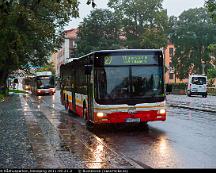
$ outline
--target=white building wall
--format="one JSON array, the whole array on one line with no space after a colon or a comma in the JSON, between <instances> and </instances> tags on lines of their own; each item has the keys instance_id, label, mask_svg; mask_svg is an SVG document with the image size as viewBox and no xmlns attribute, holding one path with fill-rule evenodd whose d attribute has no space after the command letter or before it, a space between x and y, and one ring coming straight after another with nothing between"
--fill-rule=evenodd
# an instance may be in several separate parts
<instances>
[{"instance_id":1,"label":"white building wall","mask_svg":"<svg viewBox=\"0 0 216 173\"><path fill-rule=\"evenodd\" d=\"M70 57L69 46L69 39L67 38L65 38L64 47L64 63L67 63Z\"/></svg>"}]
</instances>

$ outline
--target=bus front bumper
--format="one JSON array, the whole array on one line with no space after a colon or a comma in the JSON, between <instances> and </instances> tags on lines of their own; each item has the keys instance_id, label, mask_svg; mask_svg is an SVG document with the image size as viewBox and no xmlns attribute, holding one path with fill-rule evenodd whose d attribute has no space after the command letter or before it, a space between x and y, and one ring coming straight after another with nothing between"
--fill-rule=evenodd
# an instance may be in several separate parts
<instances>
[{"instance_id":1,"label":"bus front bumper","mask_svg":"<svg viewBox=\"0 0 216 173\"><path fill-rule=\"evenodd\" d=\"M129 114L128 112L117 112L105 114L106 113L98 112L94 113L95 121L94 123L98 124L102 124L106 123L110 124L121 123L138 123L152 121L165 121L166 119L166 113L165 109L161 109L162 110L160 110L140 111L133 114Z\"/></svg>"}]
</instances>

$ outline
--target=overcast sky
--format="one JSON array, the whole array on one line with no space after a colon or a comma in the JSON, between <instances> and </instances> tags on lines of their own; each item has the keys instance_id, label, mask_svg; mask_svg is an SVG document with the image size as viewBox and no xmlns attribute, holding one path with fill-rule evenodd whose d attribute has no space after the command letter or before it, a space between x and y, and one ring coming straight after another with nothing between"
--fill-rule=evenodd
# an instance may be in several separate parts
<instances>
[{"instance_id":1,"label":"overcast sky","mask_svg":"<svg viewBox=\"0 0 216 173\"><path fill-rule=\"evenodd\" d=\"M168 16L174 15L175 16L179 16L182 12L191 8L203 7L205 2L205 0L164 0L163 3L163 8L167 9ZM87 0L80 0L79 10L80 18L78 19L72 19L68 26L65 27L66 30L69 29L78 27L79 23L83 21L82 20L83 18L88 16L89 15L92 8L89 4L89 6L86 4ZM96 5L97 4L96 8L104 8L102 9L108 8L107 5L107 4L109 0L95 0Z\"/></svg>"}]
</instances>

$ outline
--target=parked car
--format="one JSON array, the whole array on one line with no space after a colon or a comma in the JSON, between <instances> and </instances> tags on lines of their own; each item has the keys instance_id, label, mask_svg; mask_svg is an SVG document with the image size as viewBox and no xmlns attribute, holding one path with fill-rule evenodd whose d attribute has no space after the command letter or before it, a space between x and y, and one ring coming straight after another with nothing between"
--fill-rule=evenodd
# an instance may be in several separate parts
<instances>
[{"instance_id":1,"label":"parked car","mask_svg":"<svg viewBox=\"0 0 216 173\"><path fill-rule=\"evenodd\" d=\"M189 77L187 89L187 94L190 98L191 95L202 95L202 97L207 97L207 76L203 75L190 75Z\"/></svg>"}]
</instances>

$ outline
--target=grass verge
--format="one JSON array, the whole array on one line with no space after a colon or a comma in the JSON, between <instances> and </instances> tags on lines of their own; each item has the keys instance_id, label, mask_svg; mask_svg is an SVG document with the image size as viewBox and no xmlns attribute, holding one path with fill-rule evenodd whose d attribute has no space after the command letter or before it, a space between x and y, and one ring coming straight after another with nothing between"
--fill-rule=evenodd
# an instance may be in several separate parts
<instances>
[{"instance_id":1,"label":"grass verge","mask_svg":"<svg viewBox=\"0 0 216 173\"><path fill-rule=\"evenodd\" d=\"M16 90L10 89L9 88L9 92L18 93L29 93L23 90L18 90L14 89Z\"/></svg>"},{"instance_id":2,"label":"grass verge","mask_svg":"<svg viewBox=\"0 0 216 173\"><path fill-rule=\"evenodd\" d=\"M4 97L1 93L0 96L0 102L4 101Z\"/></svg>"}]
</instances>

